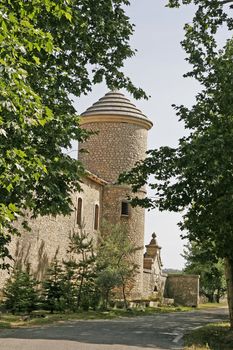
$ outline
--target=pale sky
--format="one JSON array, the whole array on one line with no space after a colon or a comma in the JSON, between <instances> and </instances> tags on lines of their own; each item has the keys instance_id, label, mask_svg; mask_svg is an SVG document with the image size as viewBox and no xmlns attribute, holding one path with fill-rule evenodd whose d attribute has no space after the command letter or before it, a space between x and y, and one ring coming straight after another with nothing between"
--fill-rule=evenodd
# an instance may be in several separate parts
<instances>
[{"instance_id":1,"label":"pale sky","mask_svg":"<svg viewBox=\"0 0 233 350\"><path fill-rule=\"evenodd\" d=\"M188 66L185 60L185 54L180 45L180 42L183 38L183 27L185 23L190 21L192 17L192 10L189 6L179 9L171 9L163 7L167 1L161 0L136 0L126 9L132 23L136 25L134 35L131 42L132 46L138 50L136 56L126 62L125 69L126 74L131 77L136 86L142 87L151 97L148 101L142 100L136 101L124 91L125 95L143 111L154 124L153 128L149 131L148 140L148 149L156 148L164 145L173 146L177 144L177 140L184 135L184 130L182 125L177 118L171 104L182 104L190 106L194 101L195 95L198 90L198 86L196 82L190 79L185 79L181 76L188 70ZM165 268L178 268L180 269L184 267L184 261L180 254L182 253L184 241L181 240L179 229L176 225L180 218L178 214L165 212L159 213L153 210L146 214L145 244L148 244L152 233L156 232L159 244L162 248L162 261ZM88 95L75 100L75 106L78 112L81 113L105 94L108 90L104 84L93 87L93 91Z\"/></svg>"}]
</instances>

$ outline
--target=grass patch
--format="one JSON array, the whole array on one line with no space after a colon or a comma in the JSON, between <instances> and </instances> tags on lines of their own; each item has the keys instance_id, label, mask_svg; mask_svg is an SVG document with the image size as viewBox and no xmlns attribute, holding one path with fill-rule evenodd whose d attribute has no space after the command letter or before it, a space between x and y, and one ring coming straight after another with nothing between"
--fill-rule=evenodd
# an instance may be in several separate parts
<instances>
[{"instance_id":1,"label":"grass patch","mask_svg":"<svg viewBox=\"0 0 233 350\"><path fill-rule=\"evenodd\" d=\"M227 301L226 302L216 303L207 303L199 304L197 309L204 309L219 308L226 307L228 306Z\"/></svg>"},{"instance_id":2,"label":"grass patch","mask_svg":"<svg viewBox=\"0 0 233 350\"><path fill-rule=\"evenodd\" d=\"M2 321L0 319L0 329L7 329L11 328L11 323Z\"/></svg>"},{"instance_id":3,"label":"grass patch","mask_svg":"<svg viewBox=\"0 0 233 350\"><path fill-rule=\"evenodd\" d=\"M205 326L195 330L185 335L184 339L185 345L185 350L233 350L233 330L231 330L228 322L222 322L224 323L209 324Z\"/></svg>"},{"instance_id":4,"label":"grass patch","mask_svg":"<svg viewBox=\"0 0 233 350\"><path fill-rule=\"evenodd\" d=\"M39 311L34 313L31 317L26 319L20 315L2 314L0 320L0 328L11 328L26 327L44 325L75 320L83 320L106 319L114 319L124 317L135 317L147 315L153 315L159 313L177 312L184 311L189 311L193 308L183 307L166 306L166 307L151 308L139 309L132 309L128 310L122 309L112 309L108 311L81 311L77 313L59 313L51 314L45 311Z\"/></svg>"}]
</instances>

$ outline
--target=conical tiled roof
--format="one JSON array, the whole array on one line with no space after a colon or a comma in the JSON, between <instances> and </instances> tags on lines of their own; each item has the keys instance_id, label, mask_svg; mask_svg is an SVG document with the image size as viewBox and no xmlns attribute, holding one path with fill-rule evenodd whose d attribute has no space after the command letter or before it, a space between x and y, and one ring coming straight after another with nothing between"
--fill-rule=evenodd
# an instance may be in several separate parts
<instances>
[{"instance_id":1,"label":"conical tiled roof","mask_svg":"<svg viewBox=\"0 0 233 350\"><path fill-rule=\"evenodd\" d=\"M117 91L111 91L107 93L101 98L84 112L82 115L83 117L87 116L110 115L117 115L126 116L143 119L149 121L147 117L127 98L121 93Z\"/></svg>"}]
</instances>

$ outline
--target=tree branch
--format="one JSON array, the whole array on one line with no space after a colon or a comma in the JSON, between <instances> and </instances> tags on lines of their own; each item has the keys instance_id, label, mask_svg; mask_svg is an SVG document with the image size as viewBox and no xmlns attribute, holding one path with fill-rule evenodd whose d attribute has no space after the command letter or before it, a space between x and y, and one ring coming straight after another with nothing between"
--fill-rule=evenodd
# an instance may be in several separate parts
<instances>
[{"instance_id":1,"label":"tree branch","mask_svg":"<svg viewBox=\"0 0 233 350\"><path fill-rule=\"evenodd\" d=\"M225 4L229 3L233 3L233 0L223 0L219 2L224 5Z\"/></svg>"}]
</instances>

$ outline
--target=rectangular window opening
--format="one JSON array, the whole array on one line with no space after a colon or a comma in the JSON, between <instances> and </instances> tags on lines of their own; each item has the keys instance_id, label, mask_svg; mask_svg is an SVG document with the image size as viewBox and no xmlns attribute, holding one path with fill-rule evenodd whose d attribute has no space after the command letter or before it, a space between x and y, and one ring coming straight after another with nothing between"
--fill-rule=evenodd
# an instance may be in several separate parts
<instances>
[{"instance_id":1,"label":"rectangular window opening","mask_svg":"<svg viewBox=\"0 0 233 350\"><path fill-rule=\"evenodd\" d=\"M82 218L82 198L79 197L78 200L77 213L76 220L76 224L80 226L81 226Z\"/></svg>"},{"instance_id":2,"label":"rectangular window opening","mask_svg":"<svg viewBox=\"0 0 233 350\"><path fill-rule=\"evenodd\" d=\"M99 205L96 204L95 206L94 219L94 230L98 230L99 224Z\"/></svg>"},{"instance_id":3,"label":"rectangular window opening","mask_svg":"<svg viewBox=\"0 0 233 350\"><path fill-rule=\"evenodd\" d=\"M129 203L125 201L122 201L121 206L121 215L124 216L129 216Z\"/></svg>"}]
</instances>

